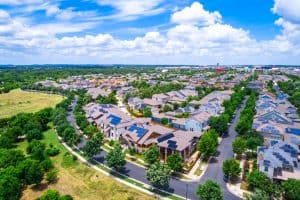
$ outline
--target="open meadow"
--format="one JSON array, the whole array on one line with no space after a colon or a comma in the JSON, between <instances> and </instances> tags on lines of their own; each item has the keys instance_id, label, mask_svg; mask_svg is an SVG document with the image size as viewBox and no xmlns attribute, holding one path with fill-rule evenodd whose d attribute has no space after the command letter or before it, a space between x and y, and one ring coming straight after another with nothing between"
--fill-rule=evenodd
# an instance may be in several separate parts
<instances>
[{"instance_id":1,"label":"open meadow","mask_svg":"<svg viewBox=\"0 0 300 200\"><path fill-rule=\"evenodd\" d=\"M19 89L14 89L16 90L13 90L8 93L0 94L0 118L8 118L17 114L23 112L27 113L36 112L47 107L53 107L64 99L64 97L59 95L53 94L40 93L36 92L31 92L23 91Z\"/></svg>"}]
</instances>

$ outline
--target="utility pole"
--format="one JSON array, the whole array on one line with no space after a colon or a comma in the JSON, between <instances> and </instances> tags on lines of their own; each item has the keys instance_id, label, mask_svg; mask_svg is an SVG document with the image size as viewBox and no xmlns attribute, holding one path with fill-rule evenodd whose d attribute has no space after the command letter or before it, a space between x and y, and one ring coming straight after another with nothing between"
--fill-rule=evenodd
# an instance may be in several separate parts
<instances>
[{"instance_id":1,"label":"utility pole","mask_svg":"<svg viewBox=\"0 0 300 200\"><path fill-rule=\"evenodd\" d=\"M189 198L187 197L188 195L188 183L186 183L186 200Z\"/></svg>"}]
</instances>

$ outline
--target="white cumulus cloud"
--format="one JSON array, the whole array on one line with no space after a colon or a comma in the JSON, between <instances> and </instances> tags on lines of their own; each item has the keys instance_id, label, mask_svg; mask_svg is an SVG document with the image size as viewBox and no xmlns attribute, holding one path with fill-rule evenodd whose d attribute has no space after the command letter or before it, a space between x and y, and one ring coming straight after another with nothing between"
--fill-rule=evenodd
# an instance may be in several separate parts
<instances>
[{"instance_id":1,"label":"white cumulus cloud","mask_svg":"<svg viewBox=\"0 0 300 200\"><path fill-rule=\"evenodd\" d=\"M192 5L174 13L171 18L171 21L178 24L196 24L202 26L206 26L221 22L222 18L221 14L220 13L216 11L212 12L206 11L203 6L203 5L198 2L194 2Z\"/></svg>"}]
</instances>

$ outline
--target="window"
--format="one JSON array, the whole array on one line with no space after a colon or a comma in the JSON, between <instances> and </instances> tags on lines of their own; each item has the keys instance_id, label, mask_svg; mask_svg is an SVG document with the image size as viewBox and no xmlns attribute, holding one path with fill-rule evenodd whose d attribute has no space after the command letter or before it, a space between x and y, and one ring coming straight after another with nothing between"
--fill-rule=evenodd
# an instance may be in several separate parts
<instances>
[{"instance_id":1,"label":"window","mask_svg":"<svg viewBox=\"0 0 300 200\"><path fill-rule=\"evenodd\" d=\"M268 167L265 167L264 170L266 172L268 172Z\"/></svg>"}]
</instances>

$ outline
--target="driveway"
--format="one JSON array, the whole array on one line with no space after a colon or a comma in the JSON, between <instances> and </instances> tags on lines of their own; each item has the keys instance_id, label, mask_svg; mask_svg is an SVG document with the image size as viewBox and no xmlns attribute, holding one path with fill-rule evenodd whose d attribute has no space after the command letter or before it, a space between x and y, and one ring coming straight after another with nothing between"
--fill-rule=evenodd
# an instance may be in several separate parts
<instances>
[{"instance_id":1,"label":"driveway","mask_svg":"<svg viewBox=\"0 0 300 200\"><path fill-rule=\"evenodd\" d=\"M227 200L239 200L240 198L236 196L229 192L223 179L222 163L225 160L233 157L233 154L231 146L232 142L235 138L237 134L235 127L240 118L240 114L241 110L245 107L245 103L247 99L245 99L242 105L238 110L232 124L229 127L228 133L229 133L227 137L224 137L218 147L218 155L211 159L207 168L204 174L199 181L191 182L187 182L173 178L172 177L169 184L169 188L167 191L193 200L198 199L195 193L198 185L203 183L209 179L213 180L219 183L223 191L224 199ZM145 183L150 184L146 178L146 173L145 169L127 161L125 165L121 172L127 176ZM99 162L106 164L104 158L107 152L103 151L101 153L93 157L93 159ZM69 113L68 119L73 127L76 128L76 124L72 110ZM83 137L82 142L77 146L80 148L86 143L86 139ZM72 107L76 107L77 100L72 102ZM75 122L75 125L71 122Z\"/></svg>"}]
</instances>

